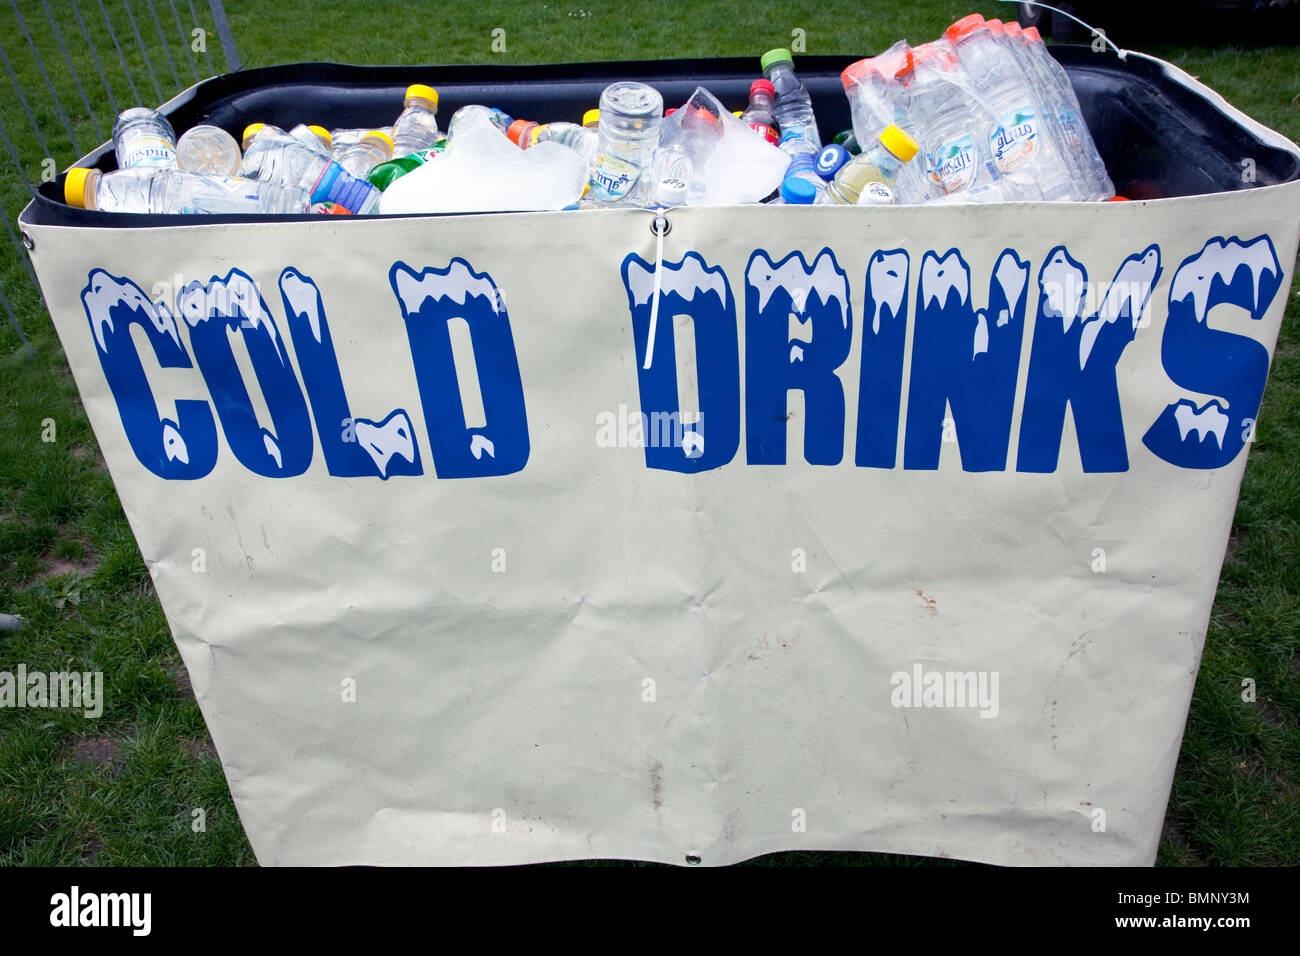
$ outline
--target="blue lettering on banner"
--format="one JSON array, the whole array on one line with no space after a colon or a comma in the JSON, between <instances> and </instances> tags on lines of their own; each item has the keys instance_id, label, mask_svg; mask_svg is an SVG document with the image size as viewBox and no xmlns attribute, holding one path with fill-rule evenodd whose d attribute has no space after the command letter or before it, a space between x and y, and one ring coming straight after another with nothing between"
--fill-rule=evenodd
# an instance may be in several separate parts
<instances>
[{"instance_id":1,"label":"blue lettering on banner","mask_svg":"<svg viewBox=\"0 0 1300 956\"><path fill-rule=\"evenodd\" d=\"M632 319L642 414L651 425L665 421L672 425L671 441L645 441L645 459L647 468L692 473L718 468L732 461L739 447L740 397L738 330L735 299L722 269L709 267L698 253L691 252L678 263L663 263L660 278L660 299L653 344L649 340L654 290L654 266L632 253L624 259L621 269ZM698 421L683 421L677 371L674 317L689 316L694 334L699 412Z\"/></svg>"},{"instance_id":2,"label":"blue lettering on banner","mask_svg":"<svg viewBox=\"0 0 1300 956\"><path fill-rule=\"evenodd\" d=\"M446 269L427 268L419 272L400 261L393 265L388 276L404 317L436 473L442 478L500 476L520 471L528 460L530 447L521 375L504 299L490 276L475 272L463 258L453 258ZM483 427L468 427L460 392L460 374L453 355L449 319L462 318L469 328L486 421Z\"/></svg>"},{"instance_id":3,"label":"blue lettering on banner","mask_svg":"<svg viewBox=\"0 0 1300 956\"><path fill-rule=\"evenodd\" d=\"M802 390L804 397L804 459L814 465L834 465L842 461L845 429L845 399L842 382L835 373L849 355L852 333L852 318L847 277L828 247L817 254L811 268L800 252L791 253L775 265L764 250L755 250L746 268L746 372L745 407L747 459L749 464L785 464L789 390ZM809 340L790 339L789 320L791 316L810 331Z\"/></svg>"},{"instance_id":4,"label":"blue lettering on banner","mask_svg":"<svg viewBox=\"0 0 1300 956\"><path fill-rule=\"evenodd\" d=\"M1028 268L1011 249L1003 251L992 273L987 310L977 310L972 300L970 270L955 248L941 258L929 251L923 259L918 289L904 453L905 469L937 469L946 430L956 439L964 470L973 472L1005 470L1023 332ZM945 410L950 408L952 421L946 422Z\"/></svg>"},{"instance_id":5,"label":"blue lettering on banner","mask_svg":"<svg viewBox=\"0 0 1300 956\"><path fill-rule=\"evenodd\" d=\"M895 467L907 326L910 259L903 249L874 253L867 268L857 420L855 465L891 469Z\"/></svg>"},{"instance_id":6,"label":"blue lettering on banner","mask_svg":"<svg viewBox=\"0 0 1300 956\"><path fill-rule=\"evenodd\" d=\"M213 276L207 284L192 282L177 293L178 312L188 326L195 358L212 396L225 438L238 460L253 473L268 477L292 477L303 473L311 463L313 444L307 405L297 377L292 368L277 325L250 276L238 269L232 269L223 280ZM232 350L229 330L238 330L245 346L274 428L262 427Z\"/></svg>"},{"instance_id":7,"label":"blue lettering on banner","mask_svg":"<svg viewBox=\"0 0 1300 956\"><path fill-rule=\"evenodd\" d=\"M217 433L211 407L205 399L176 399L177 420L160 418L155 398L129 330L134 323L144 329L160 368L194 368L181 339L175 318L164 303L153 303L135 283L112 275L101 269L92 269L81 297L101 364L131 448L139 461L152 473L164 479L196 479L211 473L217 458Z\"/></svg>"},{"instance_id":8,"label":"blue lettering on banner","mask_svg":"<svg viewBox=\"0 0 1300 956\"><path fill-rule=\"evenodd\" d=\"M973 298L971 270L959 249L925 251L915 275L905 249L876 250L867 262L859 369L847 366L855 334L848 276L828 247L810 262L797 250L779 257L757 248L745 264L745 329L727 275L695 251L656 267L631 253L621 263L637 363L638 415L666 433L644 443L645 467L691 475L729 465L739 453L742 419L748 465L786 464L789 391L804 393L803 460L815 466L842 463L847 423L844 373L858 378L854 466L895 469L901 436L904 469L936 470L944 440L955 440L963 471L1006 471L1033 267L1008 247L990 271L986 309ZM277 282L293 347L292 358L273 315L250 276L239 269L179 289L174 307L151 300L132 280L92 268L80 296L96 351L132 451L148 472L168 480L191 480L211 474L219 455L217 424L235 458L251 473L275 479L302 475L311 464L318 436L327 473L340 479L424 475L420 444L408 410L395 407L380 419L359 418L350 407L321 290L309 275L287 266ZM530 442L523 380L507 310L496 281L457 256L441 269L394 262L387 275L402 318L436 477L489 477L519 473L530 459ZM1116 367L1138 329L1162 269L1160 249L1154 244L1125 258L1091 314L1087 314L1088 274L1063 245L1053 248L1039 268L1015 466L1022 473L1057 472L1067 412L1072 415L1083 472L1126 472L1129 459ZM1181 264L1171 280L1160 362L1172 384L1209 400L1179 397L1162 411L1141 439L1148 452L1175 467L1221 468L1235 460L1250 439L1268 371L1268 348L1251 336L1210 327L1216 306L1234 306L1260 321L1287 280L1269 235L1214 238ZM145 367L199 370L208 396L157 395ZM678 335L689 328L694 341L699 414L684 413ZM483 420L472 422L461 397L469 383L468 354L477 373ZM451 322L468 329L467 355L454 353ZM237 333L253 370L248 382L231 346ZM142 328L153 356L141 357L130 329ZM175 418L163 417L158 401L175 401ZM911 316L910 374L903 388Z\"/></svg>"},{"instance_id":9,"label":"blue lettering on banner","mask_svg":"<svg viewBox=\"0 0 1300 956\"><path fill-rule=\"evenodd\" d=\"M1254 321L1262 318L1282 285L1283 275L1270 239L1264 235L1244 243L1235 236L1227 240L1217 237L1207 242L1201 252L1183 262L1172 280L1161 350L1162 364L1173 383L1205 394L1223 396L1223 402L1213 398L1200 407L1191 399L1183 398L1168 406L1146 433L1142 444L1163 460L1184 468L1218 468L1234 460L1251 436L1268 372L1269 357L1264 345L1248 337L1211 328L1208 321L1211 310L1218 305L1234 305L1246 311Z\"/></svg>"},{"instance_id":10,"label":"blue lettering on banner","mask_svg":"<svg viewBox=\"0 0 1300 956\"><path fill-rule=\"evenodd\" d=\"M1063 247L1053 248L1039 274L1040 291L1020 433L1017 469L1023 472L1055 472L1057 467L1067 403L1072 413L1084 472L1119 472L1128 470L1127 448L1115 369L1120 356L1135 335L1141 315L1161 271L1159 248L1154 245L1123 260L1096 315L1084 317L1082 310L1087 288L1087 272Z\"/></svg>"}]
</instances>

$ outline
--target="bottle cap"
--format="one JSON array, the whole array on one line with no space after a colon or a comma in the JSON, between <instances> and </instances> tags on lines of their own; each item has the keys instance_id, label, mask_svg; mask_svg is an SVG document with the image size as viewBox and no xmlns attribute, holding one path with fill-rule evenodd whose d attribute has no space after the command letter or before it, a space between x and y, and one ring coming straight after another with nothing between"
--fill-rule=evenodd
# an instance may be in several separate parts
<instances>
[{"instance_id":1,"label":"bottle cap","mask_svg":"<svg viewBox=\"0 0 1300 956\"><path fill-rule=\"evenodd\" d=\"M245 127L242 136L242 146L246 149L249 142L266 124L261 122L256 122Z\"/></svg>"},{"instance_id":2,"label":"bottle cap","mask_svg":"<svg viewBox=\"0 0 1300 956\"><path fill-rule=\"evenodd\" d=\"M1023 29L1022 34L1024 38L1032 43L1042 43L1042 38L1040 33L1034 25Z\"/></svg>"},{"instance_id":3,"label":"bottle cap","mask_svg":"<svg viewBox=\"0 0 1300 956\"><path fill-rule=\"evenodd\" d=\"M523 148L531 142L530 133L537 128L537 124L522 119L512 121L507 130L506 134L510 141Z\"/></svg>"},{"instance_id":4,"label":"bottle cap","mask_svg":"<svg viewBox=\"0 0 1300 956\"><path fill-rule=\"evenodd\" d=\"M851 64L841 72L841 82L846 92L855 84L863 81L867 76L875 71L875 67L870 59L862 59Z\"/></svg>"},{"instance_id":5,"label":"bottle cap","mask_svg":"<svg viewBox=\"0 0 1300 956\"><path fill-rule=\"evenodd\" d=\"M957 21L947 28L945 35L950 40L955 41L985 27L986 21L981 14L973 13Z\"/></svg>"},{"instance_id":6,"label":"bottle cap","mask_svg":"<svg viewBox=\"0 0 1300 956\"><path fill-rule=\"evenodd\" d=\"M376 138L382 141L387 147L391 154L393 147L393 142L389 134L381 130L371 130L364 134L362 140Z\"/></svg>"},{"instance_id":7,"label":"bottle cap","mask_svg":"<svg viewBox=\"0 0 1300 956\"><path fill-rule=\"evenodd\" d=\"M733 115L738 118L742 117L744 111L740 110L733 111Z\"/></svg>"},{"instance_id":8,"label":"bottle cap","mask_svg":"<svg viewBox=\"0 0 1300 956\"><path fill-rule=\"evenodd\" d=\"M678 111L678 108L670 108L665 111L664 115L666 117Z\"/></svg>"},{"instance_id":9,"label":"bottle cap","mask_svg":"<svg viewBox=\"0 0 1300 956\"><path fill-rule=\"evenodd\" d=\"M840 168L850 159L850 155L845 147L837 143L831 143L824 147L818 154L815 167L817 174L824 180L831 181Z\"/></svg>"},{"instance_id":10,"label":"bottle cap","mask_svg":"<svg viewBox=\"0 0 1300 956\"><path fill-rule=\"evenodd\" d=\"M687 192L687 184L679 178L673 177L668 177L658 181L656 193L657 202L665 206L682 205L686 202Z\"/></svg>"},{"instance_id":11,"label":"bottle cap","mask_svg":"<svg viewBox=\"0 0 1300 956\"><path fill-rule=\"evenodd\" d=\"M757 79L751 84L750 93L751 97L755 91L765 92L770 97L775 97L775 90L771 82L766 79Z\"/></svg>"},{"instance_id":12,"label":"bottle cap","mask_svg":"<svg viewBox=\"0 0 1300 956\"><path fill-rule=\"evenodd\" d=\"M429 101L436 110L439 100L438 94L434 88L421 84L412 84L406 89L405 98L417 98Z\"/></svg>"},{"instance_id":13,"label":"bottle cap","mask_svg":"<svg viewBox=\"0 0 1300 956\"><path fill-rule=\"evenodd\" d=\"M317 125L311 125L306 127L319 138L323 141L326 146L332 146L332 136L329 130Z\"/></svg>"},{"instance_id":14,"label":"bottle cap","mask_svg":"<svg viewBox=\"0 0 1300 956\"><path fill-rule=\"evenodd\" d=\"M774 64L783 62L793 64L792 56L789 50L784 48L778 48L769 51L762 55L760 62L761 69L765 72Z\"/></svg>"},{"instance_id":15,"label":"bottle cap","mask_svg":"<svg viewBox=\"0 0 1300 956\"><path fill-rule=\"evenodd\" d=\"M64 197L67 204L81 209L89 208L86 203L89 183L99 178L99 171L94 169L75 167L67 171L64 183Z\"/></svg>"},{"instance_id":16,"label":"bottle cap","mask_svg":"<svg viewBox=\"0 0 1300 956\"><path fill-rule=\"evenodd\" d=\"M587 110L584 114L582 120L582 126L589 126L598 123L600 112L598 108L593 108Z\"/></svg>"},{"instance_id":17,"label":"bottle cap","mask_svg":"<svg viewBox=\"0 0 1300 956\"><path fill-rule=\"evenodd\" d=\"M906 162L912 160L919 150L919 146L914 139L896 125L890 124L880 134L878 138L881 144L892 154Z\"/></svg>"},{"instance_id":18,"label":"bottle cap","mask_svg":"<svg viewBox=\"0 0 1300 956\"><path fill-rule=\"evenodd\" d=\"M1003 24L1003 31L1006 35L1017 38L1021 37L1023 30L1019 23L1013 20L1007 23Z\"/></svg>"},{"instance_id":19,"label":"bottle cap","mask_svg":"<svg viewBox=\"0 0 1300 956\"><path fill-rule=\"evenodd\" d=\"M783 182L781 188L781 196L786 203L794 205L813 204L816 197L816 187L809 181L800 177L788 177Z\"/></svg>"},{"instance_id":20,"label":"bottle cap","mask_svg":"<svg viewBox=\"0 0 1300 956\"><path fill-rule=\"evenodd\" d=\"M985 21L985 24L994 35L1000 35L1005 32L1005 26L1000 19L990 19Z\"/></svg>"}]
</instances>

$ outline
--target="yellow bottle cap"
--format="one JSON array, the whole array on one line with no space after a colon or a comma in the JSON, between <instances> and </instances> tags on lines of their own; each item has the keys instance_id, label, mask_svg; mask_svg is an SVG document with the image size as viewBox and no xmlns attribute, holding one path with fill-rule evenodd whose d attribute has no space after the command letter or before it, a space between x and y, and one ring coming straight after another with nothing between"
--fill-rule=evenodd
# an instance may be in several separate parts
<instances>
[{"instance_id":1,"label":"yellow bottle cap","mask_svg":"<svg viewBox=\"0 0 1300 956\"><path fill-rule=\"evenodd\" d=\"M413 84L407 87L405 98L421 98L427 100L436 108L438 105L439 99L437 91L433 88L422 84Z\"/></svg>"},{"instance_id":2,"label":"yellow bottle cap","mask_svg":"<svg viewBox=\"0 0 1300 956\"><path fill-rule=\"evenodd\" d=\"M583 126L589 126L598 123L600 112L598 108L593 108L586 111L583 116L582 123Z\"/></svg>"},{"instance_id":3,"label":"yellow bottle cap","mask_svg":"<svg viewBox=\"0 0 1300 956\"><path fill-rule=\"evenodd\" d=\"M76 167L68 170L65 177L64 188L65 202L69 205L83 209L88 208L86 203L88 191L87 187L92 178L97 179L100 171L92 169Z\"/></svg>"},{"instance_id":4,"label":"yellow bottle cap","mask_svg":"<svg viewBox=\"0 0 1300 956\"><path fill-rule=\"evenodd\" d=\"M258 122L246 126L242 135L242 145L246 148L249 142L261 129L265 127L265 123Z\"/></svg>"},{"instance_id":5,"label":"yellow bottle cap","mask_svg":"<svg viewBox=\"0 0 1300 956\"><path fill-rule=\"evenodd\" d=\"M739 110L735 110L734 112L733 110L733 115L739 118L743 115L743 111Z\"/></svg>"},{"instance_id":6,"label":"yellow bottle cap","mask_svg":"<svg viewBox=\"0 0 1300 956\"><path fill-rule=\"evenodd\" d=\"M893 154L904 161L909 161L919 152L919 146L914 139L897 126L891 124L884 129L878 137L880 142Z\"/></svg>"},{"instance_id":7,"label":"yellow bottle cap","mask_svg":"<svg viewBox=\"0 0 1300 956\"><path fill-rule=\"evenodd\" d=\"M321 139L327 146L332 144L332 137L329 131L323 127L316 125L310 125L307 128Z\"/></svg>"},{"instance_id":8,"label":"yellow bottle cap","mask_svg":"<svg viewBox=\"0 0 1300 956\"><path fill-rule=\"evenodd\" d=\"M393 141L387 132L380 130L371 130L364 135L363 139L377 138L383 141L387 146L390 152L393 148Z\"/></svg>"}]
</instances>

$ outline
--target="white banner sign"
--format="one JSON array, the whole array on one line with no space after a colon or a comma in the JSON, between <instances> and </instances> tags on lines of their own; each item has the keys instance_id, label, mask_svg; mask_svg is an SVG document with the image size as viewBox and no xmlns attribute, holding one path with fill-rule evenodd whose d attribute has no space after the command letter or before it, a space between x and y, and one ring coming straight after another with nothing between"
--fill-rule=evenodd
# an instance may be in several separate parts
<instances>
[{"instance_id":1,"label":"white banner sign","mask_svg":"<svg viewBox=\"0 0 1300 956\"><path fill-rule=\"evenodd\" d=\"M1017 864L1152 863L1235 502L1295 261L1300 183L1214 196L1129 204L922 209L740 208L674 210L659 270L650 213L609 211L136 229L28 227L43 288L96 434L163 604L258 859L265 864L509 863L603 857L723 864L783 849L879 850Z\"/></svg>"}]
</instances>

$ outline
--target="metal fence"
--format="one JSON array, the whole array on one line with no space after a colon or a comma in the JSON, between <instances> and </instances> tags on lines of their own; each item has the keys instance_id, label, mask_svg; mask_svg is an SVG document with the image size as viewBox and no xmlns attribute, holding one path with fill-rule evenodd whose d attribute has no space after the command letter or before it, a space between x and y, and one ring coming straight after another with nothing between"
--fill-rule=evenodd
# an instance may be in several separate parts
<instances>
[{"instance_id":1,"label":"metal fence","mask_svg":"<svg viewBox=\"0 0 1300 956\"><path fill-rule=\"evenodd\" d=\"M55 0L0 0L0 83L8 83L13 92L0 97L0 164L11 163L13 173L0 179L0 210L10 242L0 245L0 304L22 349L33 351L18 316L43 306L32 268L15 225L17 214L39 186L109 139L116 114L135 105L157 106L204 77L240 69L238 54L222 0ZM218 46L225 68L216 57Z\"/></svg>"}]
</instances>

